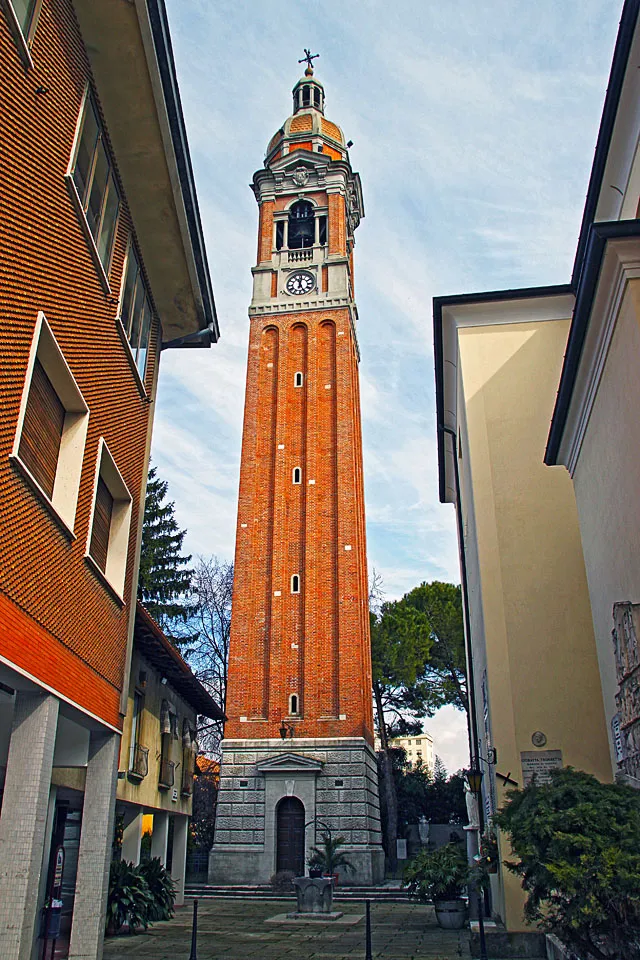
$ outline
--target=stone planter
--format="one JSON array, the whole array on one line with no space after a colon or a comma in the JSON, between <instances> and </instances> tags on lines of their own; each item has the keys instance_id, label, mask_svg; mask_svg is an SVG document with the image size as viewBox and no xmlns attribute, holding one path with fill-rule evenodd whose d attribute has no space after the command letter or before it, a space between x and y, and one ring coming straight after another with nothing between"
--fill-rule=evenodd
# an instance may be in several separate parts
<instances>
[{"instance_id":1,"label":"stone planter","mask_svg":"<svg viewBox=\"0 0 640 960\"><path fill-rule=\"evenodd\" d=\"M437 920L441 928L448 929L461 929L466 925L467 917L467 906L465 901L461 899L446 901L437 901L434 903Z\"/></svg>"},{"instance_id":2,"label":"stone planter","mask_svg":"<svg viewBox=\"0 0 640 960\"><path fill-rule=\"evenodd\" d=\"M321 878L297 877L292 882L295 888L297 901L297 914L332 914L333 883L331 878L319 877Z\"/></svg>"}]
</instances>

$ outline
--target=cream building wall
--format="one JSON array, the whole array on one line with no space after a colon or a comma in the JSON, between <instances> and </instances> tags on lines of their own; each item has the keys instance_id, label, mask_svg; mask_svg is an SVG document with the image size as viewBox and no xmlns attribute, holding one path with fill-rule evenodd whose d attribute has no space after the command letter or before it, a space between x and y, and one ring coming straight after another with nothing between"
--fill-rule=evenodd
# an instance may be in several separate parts
<instances>
[{"instance_id":1,"label":"cream building wall","mask_svg":"<svg viewBox=\"0 0 640 960\"><path fill-rule=\"evenodd\" d=\"M447 416L460 429L458 451L474 657L476 702L483 756L490 745L497 749L496 776L485 777L485 812L489 814L505 800L505 775L523 785L522 753L561 750L563 763L590 771L603 779L611 779L597 658L574 493L567 473L543 464L544 448L569 326L571 298L566 296L547 302L536 320L536 302L479 306L456 314L455 306L444 312L445 380L455 381L457 396L452 412L450 402ZM503 869L496 885L494 908L510 930L526 930L522 912L524 899L519 881ZM531 736L540 730L547 738L543 748L534 747ZM501 840L501 859L510 854Z\"/></svg>"},{"instance_id":2,"label":"cream building wall","mask_svg":"<svg viewBox=\"0 0 640 960\"><path fill-rule=\"evenodd\" d=\"M619 297L612 297L606 260L601 279L601 293L595 297L591 331L609 329L606 359L599 367L591 362L591 376L583 369L583 380L591 380L591 403L587 405L581 396L579 403L582 425L570 421L562 453L573 474L595 631L612 770L617 771L616 747L612 733L612 721L618 712L615 696L618 689L612 637L614 603L623 602L640 603L640 521L638 515L640 483L640 383L638 372L640 357L640 279L624 278ZM634 245L633 268L637 273L640 256L640 242ZM625 261L629 263L629 244Z\"/></svg>"},{"instance_id":3,"label":"cream building wall","mask_svg":"<svg viewBox=\"0 0 640 960\"><path fill-rule=\"evenodd\" d=\"M420 762L431 770L433 770L434 762L433 739L428 733L424 732L419 735L405 738L399 737L390 741L390 747L399 747L405 750L407 760L412 766L416 766ZM375 749L379 749L378 744Z\"/></svg>"}]
</instances>

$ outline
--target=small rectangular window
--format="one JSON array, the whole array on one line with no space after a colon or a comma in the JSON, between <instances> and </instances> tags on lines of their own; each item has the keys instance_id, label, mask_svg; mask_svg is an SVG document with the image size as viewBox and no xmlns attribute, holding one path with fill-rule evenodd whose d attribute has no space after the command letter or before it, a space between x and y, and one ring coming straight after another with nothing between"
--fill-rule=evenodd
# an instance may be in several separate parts
<instances>
[{"instance_id":1,"label":"small rectangular window","mask_svg":"<svg viewBox=\"0 0 640 960\"><path fill-rule=\"evenodd\" d=\"M292 480L293 484L297 485L301 483L301 467L296 467L293 471Z\"/></svg>"},{"instance_id":2,"label":"small rectangular window","mask_svg":"<svg viewBox=\"0 0 640 960\"><path fill-rule=\"evenodd\" d=\"M90 550L91 555L102 571L105 572L108 552L109 535L113 511L114 499L101 476L98 481L94 513Z\"/></svg>"},{"instance_id":3,"label":"small rectangular window","mask_svg":"<svg viewBox=\"0 0 640 960\"><path fill-rule=\"evenodd\" d=\"M303 376L302 372L296 372L294 376L294 386L297 387L302 387L303 383Z\"/></svg>"},{"instance_id":4,"label":"small rectangular window","mask_svg":"<svg viewBox=\"0 0 640 960\"><path fill-rule=\"evenodd\" d=\"M327 217L322 215L319 219L319 243L322 245L326 245L327 241Z\"/></svg>"},{"instance_id":5,"label":"small rectangular window","mask_svg":"<svg viewBox=\"0 0 640 960\"><path fill-rule=\"evenodd\" d=\"M291 581L291 593L296 594L300 593L300 578L297 574L292 576Z\"/></svg>"},{"instance_id":6,"label":"small rectangular window","mask_svg":"<svg viewBox=\"0 0 640 960\"><path fill-rule=\"evenodd\" d=\"M125 578L132 505L132 498L105 443L101 438L98 459L98 471L92 521L87 550L87 558L93 567L98 569L117 597L122 599Z\"/></svg>"},{"instance_id":7,"label":"small rectangular window","mask_svg":"<svg viewBox=\"0 0 640 960\"><path fill-rule=\"evenodd\" d=\"M18 454L48 497L52 498L66 411L40 361L36 358L33 370L20 441Z\"/></svg>"},{"instance_id":8,"label":"small rectangular window","mask_svg":"<svg viewBox=\"0 0 640 960\"><path fill-rule=\"evenodd\" d=\"M120 305L120 319L140 377L144 380L153 313L140 266L132 243L130 241L123 282Z\"/></svg>"},{"instance_id":9,"label":"small rectangular window","mask_svg":"<svg viewBox=\"0 0 640 960\"><path fill-rule=\"evenodd\" d=\"M284 245L284 233L285 221L276 221L276 249L281 250Z\"/></svg>"},{"instance_id":10,"label":"small rectangular window","mask_svg":"<svg viewBox=\"0 0 640 960\"><path fill-rule=\"evenodd\" d=\"M18 423L11 457L17 467L37 494L45 497L45 505L72 533L74 522L89 415L89 411L66 361L43 313L38 313L25 380Z\"/></svg>"},{"instance_id":11,"label":"small rectangular window","mask_svg":"<svg viewBox=\"0 0 640 960\"><path fill-rule=\"evenodd\" d=\"M92 96L88 95L85 100L82 120L73 163L70 173L81 208L104 270L108 275L119 209L120 200L113 173L113 165L106 146L106 140Z\"/></svg>"}]
</instances>

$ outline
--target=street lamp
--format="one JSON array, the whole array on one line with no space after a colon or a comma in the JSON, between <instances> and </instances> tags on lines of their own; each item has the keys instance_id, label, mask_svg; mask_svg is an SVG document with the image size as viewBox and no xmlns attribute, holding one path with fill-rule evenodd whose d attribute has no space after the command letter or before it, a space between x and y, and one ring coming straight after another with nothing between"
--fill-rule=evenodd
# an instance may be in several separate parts
<instances>
[{"instance_id":1,"label":"street lamp","mask_svg":"<svg viewBox=\"0 0 640 960\"><path fill-rule=\"evenodd\" d=\"M473 761L471 768L466 771L466 778L471 793L477 796L481 792L483 773L480 767Z\"/></svg>"}]
</instances>

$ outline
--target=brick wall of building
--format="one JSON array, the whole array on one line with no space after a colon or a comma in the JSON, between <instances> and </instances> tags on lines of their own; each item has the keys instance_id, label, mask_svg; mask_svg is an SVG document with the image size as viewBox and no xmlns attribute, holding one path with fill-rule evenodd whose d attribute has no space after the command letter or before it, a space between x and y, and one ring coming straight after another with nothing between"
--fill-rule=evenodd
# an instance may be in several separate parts
<instances>
[{"instance_id":1,"label":"brick wall of building","mask_svg":"<svg viewBox=\"0 0 640 960\"><path fill-rule=\"evenodd\" d=\"M289 713L289 695L298 694L302 717L296 721L296 737L372 737L365 528L357 357L347 308L295 313L251 320L236 553L236 573L225 737L230 738L276 738L282 718ZM301 579L299 594L291 594L291 577L297 573ZM298 465L302 470L302 483L294 485L291 474ZM294 373L303 373L303 387L294 387Z\"/></svg>"},{"instance_id":2,"label":"brick wall of building","mask_svg":"<svg viewBox=\"0 0 640 960\"><path fill-rule=\"evenodd\" d=\"M145 447L152 406L150 402L159 343L159 326L154 322L145 386L148 396L141 396L116 321L124 259L131 223L123 195L109 278L110 294L103 289L81 222L64 184L85 87L92 75L70 0L44 0L32 46L33 68L25 71L5 17L0 15L0 72L4 103L0 115L0 137L5 147L2 166L2 210L0 227L0 395L0 589L11 603L11 617L0 615L0 652L18 665L77 702L94 702L94 711L115 724L125 658L129 611L115 600L84 560L87 543L99 440L104 437L133 499L124 597L131 597L136 534L145 467ZM90 411L73 538L63 531L10 461L30 347L39 310L44 312ZM48 653L33 664L28 646L35 630L51 638Z\"/></svg>"}]
</instances>

